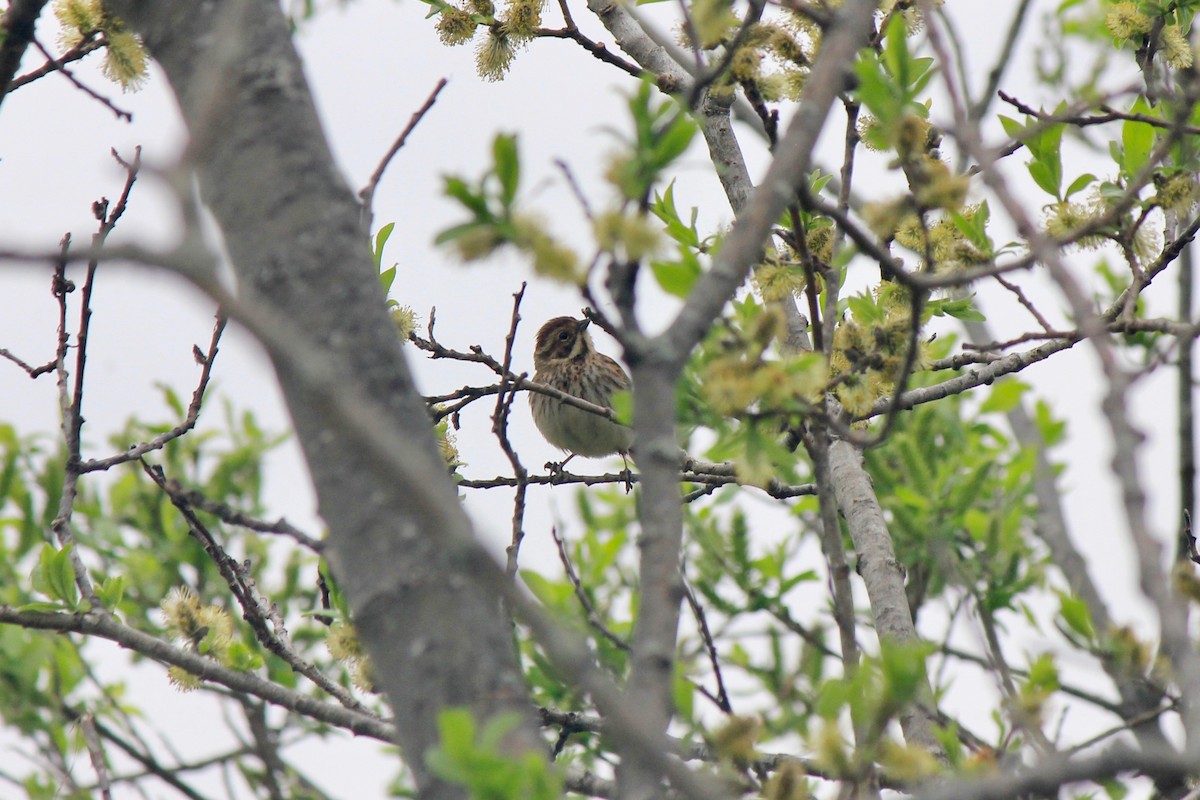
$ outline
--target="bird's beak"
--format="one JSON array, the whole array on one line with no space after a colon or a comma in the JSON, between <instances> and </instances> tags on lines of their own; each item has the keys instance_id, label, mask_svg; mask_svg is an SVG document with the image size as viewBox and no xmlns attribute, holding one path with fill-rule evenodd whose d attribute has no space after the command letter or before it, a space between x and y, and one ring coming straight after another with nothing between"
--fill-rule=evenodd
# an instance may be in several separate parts
<instances>
[{"instance_id":1,"label":"bird's beak","mask_svg":"<svg viewBox=\"0 0 1200 800\"><path fill-rule=\"evenodd\" d=\"M585 330L591 324L591 319L585 317L579 324L578 329L581 331Z\"/></svg>"}]
</instances>

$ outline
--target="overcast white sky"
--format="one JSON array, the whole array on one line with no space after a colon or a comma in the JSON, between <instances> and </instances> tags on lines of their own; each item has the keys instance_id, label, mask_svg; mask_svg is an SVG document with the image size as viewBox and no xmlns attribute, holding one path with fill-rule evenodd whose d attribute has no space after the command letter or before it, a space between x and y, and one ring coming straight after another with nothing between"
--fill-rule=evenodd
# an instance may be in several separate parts
<instances>
[{"instance_id":1,"label":"overcast white sky","mask_svg":"<svg viewBox=\"0 0 1200 800\"><path fill-rule=\"evenodd\" d=\"M459 216L439 192L443 173L478 175L490 158L490 141L497 131L519 132L527 194L557 230L586 251L586 225L553 162L560 157L570 164L597 206L608 197L599 179L613 141L605 127L625 127L622 92L630 89L630 79L563 40L538 41L517 59L506 82L489 85L475 76L472 48L443 49L418 0L356 0L303 25L297 40L338 161L357 192L394 139L442 76L450 80L440 99L390 167L375 198L375 223L398 223L384 258L400 265L393 296L425 316L436 305L442 342L461 348L474 343L499 354L510 316L511 295L530 274L521 262L503 256L488 266L458 267L430 244L435 234ZM122 96L85 64L79 76L135 115L133 124L119 123L109 111L54 75L6 98L0 117L0 246L53 251L65 231L85 245L95 227L90 210L93 200L118 194L123 176L108 154L111 147L128 157L139 143L147 165L169 169L179 152L183 135L165 81L156 72L142 93ZM154 387L165 382L187 398L198 375L190 347L209 341L212 305L175 279L149 270L103 265L95 297L86 404L86 447L92 456L109 452L107 437L130 416L153 422L171 418ZM1070 424L1071 443L1054 455L1069 464L1062 483L1072 529L1101 582L1124 595L1131 625L1145 624L1145 607L1136 596L1114 488L1108 477L1107 436L1097 414L1100 386L1090 353L1081 346L1023 374ZM0 273L0 345L34 364L52 356L56 318L48 265L8 265ZM1164 372L1137 389L1137 421L1150 437L1143 453L1154 521L1165 538L1175 530L1174 388ZM226 335L215 370L216 395L255 412L269 430L287 426L269 367L249 338L235 330ZM0 423L13 423L22 434L54 431L58 414L51 377L32 382L17 368L0 361ZM172 202L148 174L135 189L129 211L112 240L166 245L179 230ZM311 492L293 447L287 446L273 462L267 489L273 512L315 529ZM695 150L675 190L680 206L698 206L702 231L728 223L732 217L702 152ZM516 369L531 370L532 337L541 321L559 314L577 314L583 301L572 291L534 280L526 293ZM554 564L548 529L555 508L569 515L571 493L533 488L527 524L526 562L540 567ZM959 16L973 69L982 73L999 44L998 21L1016 2L991 3L985 16L969 1ZM473 478L502 474L507 462L490 442L483 407L465 416L460 441ZM388 765L348 771L323 747L310 764L333 766L322 782L334 796L371 796L391 773ZM510 495L503 491L468 499L481 530L500 550L509 537ZM416 359L421 388L431 394L490 379L483 370ZM526 466L537 467L559 454L537 436L521 402L512 429ZM1027 66L1015 66L1005 86L1036 103L1047 100L1029 86ZM648 327L665 324L674 307L661 298L640 309ZM989 305L999 328L1027 325L1012 303ZM156 688L152 696L187 716L195 700ZM766 154L749 133L742 138L755 175L766 165ZM1170 287L1159 287L1150 298L1167 314L1174 308ZM578 6L577 16L594 37L612 43ZM858 186L885 187L894 180L868 159L880 176ZM153 666L137 672L147 688L162 676ZM378 751L370 742L348 744L346 755ZM836 164L840 140L826 143L826 162ZM220 426L219 405L210 403L209 420ZM1033 653L1044 643L1021 641ZM47 25L39 35L53 41Z\"/></svg>"}]
</instances>

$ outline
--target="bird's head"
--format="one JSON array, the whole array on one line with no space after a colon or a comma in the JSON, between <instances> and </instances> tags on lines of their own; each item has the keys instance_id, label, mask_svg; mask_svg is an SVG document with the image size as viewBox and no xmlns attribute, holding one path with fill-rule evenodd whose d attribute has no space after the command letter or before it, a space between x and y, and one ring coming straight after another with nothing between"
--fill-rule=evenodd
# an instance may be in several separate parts
<instances>
[{"instance_id":1,"label":"bird's head","mask_svg":"<svg viewBox=\"0 0 1200 800\"><path fill-rule=\"evenodd\" d=\"M581 320L570 317L556 317L546 322L537 333L534 357L535 367L541 369L551 364L584 358L587 354L594 351L593 344L587 330L590 320L586 318Z\"/></svg>"}]
</instances>

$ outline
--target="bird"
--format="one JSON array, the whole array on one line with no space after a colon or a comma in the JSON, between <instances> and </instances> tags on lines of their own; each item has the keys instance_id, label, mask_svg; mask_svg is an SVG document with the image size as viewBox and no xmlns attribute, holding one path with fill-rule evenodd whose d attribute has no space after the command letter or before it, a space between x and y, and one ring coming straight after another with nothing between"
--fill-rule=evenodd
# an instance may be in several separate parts
<instances>
[{"instance_id":1,"label":"bird","mask_svg":"<svg viewBox=\"0 0 1200 800\"><path fill-rule=\"evenodd\" d=\"M538 330L534 353L535 381L596 405L612 409L612 398L615 392L631 389L631 381L623 367L612 358L597 351L587 330L591 320L563 316L550 319ZM544 394L533 392L530 396L531 414L538 429L549 443L571 454L557 467L561 469L573 456L596 457L619 454L625 459L633 444L633 431L629 427Z\"/></svg>"}]
</instances>

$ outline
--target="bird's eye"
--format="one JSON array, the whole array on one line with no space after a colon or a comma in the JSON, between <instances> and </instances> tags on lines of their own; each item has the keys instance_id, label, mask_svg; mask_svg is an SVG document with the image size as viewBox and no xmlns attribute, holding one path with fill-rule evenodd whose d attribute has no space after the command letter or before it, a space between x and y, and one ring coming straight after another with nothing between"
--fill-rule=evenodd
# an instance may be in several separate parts
<instances>
[{"instance_id":1,"label":"bird's eye","mask_svg":"<svg viewBox=\"0 0 1200 800\"><path fill-rule=\"evenodd\" d=\"M565 342L570 338L570 332L563 330L565 331L560 332L559 336L559 340Z\"/></svg>"}]
</instances>

